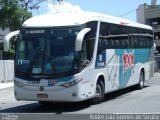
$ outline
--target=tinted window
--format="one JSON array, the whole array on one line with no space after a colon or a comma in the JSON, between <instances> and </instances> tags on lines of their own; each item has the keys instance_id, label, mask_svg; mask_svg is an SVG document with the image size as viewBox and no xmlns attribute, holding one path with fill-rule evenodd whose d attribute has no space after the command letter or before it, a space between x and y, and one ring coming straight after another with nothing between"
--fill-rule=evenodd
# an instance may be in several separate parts
<instances>
[{"instance_id":1,"label":"tinted window","mask_svg":"<svg viewBox=\"0 0 160 120\"><path fill-rule=\"evenodd\" d=\"M107 42L106 49L119 49L136 48L149 48L153 46L153 32L150 30L146 30L141 28L131 27L120 25L105 23L102 22L100 26L99 45L103 44L101 43L102 39L103 41L106 40Z\"/></svg>"}]
</instances>

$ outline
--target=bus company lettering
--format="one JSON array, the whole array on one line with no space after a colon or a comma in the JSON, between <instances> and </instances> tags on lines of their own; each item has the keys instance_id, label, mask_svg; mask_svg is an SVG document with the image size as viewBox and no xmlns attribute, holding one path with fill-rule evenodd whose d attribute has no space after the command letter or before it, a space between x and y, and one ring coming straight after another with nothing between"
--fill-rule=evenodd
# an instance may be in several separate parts
<instances>
[{"instance_id":1,"label":"bus company lettering","mask_svg":"<svg viewBox=\"0 0 160 120\"><path fill-rule=\"evenodd\" d=\"M132 52L128 53L125 51L122 58L123 61L124 71L123 73L125 74L128 69L133 69L134 65L134 49Z\"/></svg>"}]
</instances>

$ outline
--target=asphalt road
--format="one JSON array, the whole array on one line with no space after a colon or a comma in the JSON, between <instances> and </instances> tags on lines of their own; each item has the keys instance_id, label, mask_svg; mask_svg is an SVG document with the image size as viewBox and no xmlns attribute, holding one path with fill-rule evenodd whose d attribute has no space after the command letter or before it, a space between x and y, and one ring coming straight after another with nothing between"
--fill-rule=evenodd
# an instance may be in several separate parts
<instances>
[{"instance_id":1,"label":"asphalt road","mask_svg":"<svg viewBox=\"0 0 160 120\"><path fill-rule=\"evenodd\" d=\"M156 73L153 78L145 83L145 88L141 90L138 90L133 87L110 93L105 95L105 100L103 103L96 105L90 105L88 101L81 102L77 103L55 103L51 104L47 107L39 104L38 102L22 101L16 101L14 97L13 90L13 88L10 88L0 91L0 113L48 113L60 115L65 114L93 114L120 113L152 113L152 114L156 113L160 113L160 73Z\"/></svg>"}]
</instances>

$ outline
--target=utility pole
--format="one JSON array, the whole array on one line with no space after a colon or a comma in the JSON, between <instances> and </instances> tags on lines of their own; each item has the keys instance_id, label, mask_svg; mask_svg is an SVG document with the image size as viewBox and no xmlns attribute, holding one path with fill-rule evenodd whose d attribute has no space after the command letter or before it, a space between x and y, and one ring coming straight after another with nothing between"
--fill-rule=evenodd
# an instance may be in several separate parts
<instances>
[{"instance_id":1,"label":"utility pole","mask_svg":"<svg viewBox=\"0 0 160 120\"><path fill-rule=\"evenodd\" d=\"M57 0L57 2L65 2L65 0Z\"/></svg>"},{"instance_id":2,"label":"utility pole","mask_svg":"<svg viewBox=\"0 0 160 120\"><path fill-rule=\"evenodd\" d=\"M66 0L57 0L58 3L61 4L66 2ZM45 0L49 3L53 3L54 5L55 1L56 0Z\"/></svg>"},{"instance_id":3,"label":"utility pole","mask_svg":"<svg viewBox=\"0 0 160 120\"><path fill-rule=\"evenodd\" d=\"M56 1L60 4L65 3L66 0L58 0Z\"/></svg>"}]
</instances>

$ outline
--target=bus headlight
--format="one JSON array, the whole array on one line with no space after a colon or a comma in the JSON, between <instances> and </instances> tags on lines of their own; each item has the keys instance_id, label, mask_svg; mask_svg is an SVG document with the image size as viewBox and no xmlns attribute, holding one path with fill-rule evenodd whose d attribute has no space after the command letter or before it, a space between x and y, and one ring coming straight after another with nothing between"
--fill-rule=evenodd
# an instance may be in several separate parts
<instances>
[{"instance_id":1,"label":"bus headlight","mask_svg":"<svg viewBox=\"0 0 160 120\"><path fill-rule=\"evenodd\" d=\"M68 88L77 84L81 81L82 81L83 78L78 78L80 79L76 79L70 82L69 82L59 85L66 88Z\"/></svg>"},{"instance_id":2,"label":"bus headlight","mask_svg":"<svg viewBox=\"0 0 160 120\"><path fill-rule=\"evenodd\" d=\"M14 82L15 86L22 87L24 87L26 85L24 84L14 80Z\"/></svg>"}]
</instances>

